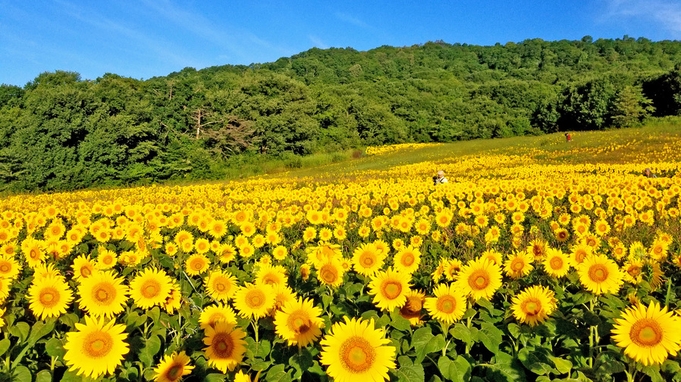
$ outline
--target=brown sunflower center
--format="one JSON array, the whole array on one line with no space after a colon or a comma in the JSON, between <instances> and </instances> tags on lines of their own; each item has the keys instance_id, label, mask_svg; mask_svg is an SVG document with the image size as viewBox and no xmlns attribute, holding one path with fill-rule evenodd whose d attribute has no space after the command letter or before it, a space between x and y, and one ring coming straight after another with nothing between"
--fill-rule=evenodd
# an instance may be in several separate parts
<instances>
[{"instance_id":1,"label":"brown sunflower center","mask_svg":"<svg viewBox=\"0 0 681 382\"><path fill-rule=\"evenodd\" d=\"M101 283L96 286L93 291L93 295L94 299L100 303L105 304L111 302L115 296L116 292L114 288L109 284L107 283Z\"/></svg>"},{"instance_id":2,"label":"brown sunflower center","mask_svg":"<svg viewBox=\"0 0 681 382\"><path fill-rule=\"evenodd\" d=\"M489 274L483 270L477 270L472 273L468 280L469 281L469 285L472 289L477 290L483 290L490 285L490 281Z\"/></svg>"},{"instance_id":3,"label":"brown sunflower center","mask_svg":"<svg viewBox=\"0 0 681 382\"><path fill-rule=\"evenodd\" d=\"M297 334L302 334L306 333L310 330L312 325L311 321L307 315L303 312L294 312L289 316L288 323L290 328Z\"/></svg>"},{"instance_id":4,"label":"brown sunflower center","mask_svg":"<svg viewBox=\"0 0 681 382\"><path fill-rule=\"evenodd\" d=\"M248 292L246 296L245 301L249 308L253 309L257 309L262 307L266 300L266 296L264 292L260 289L256 289Z\"/></svg>"},{"instance_id":5,"label":"brown sunflower center","mask_svg":"<svg viewBox=\"0 0 681 382\"><path fill-rule=\"evenodd\" d=\"M177 381L183 375L184 371L184 366L180 364L173 364L167 371L165 376L166 376L168 380L173 381Z\"/></svg>"},{"instance_id":6,"label":"brown sunflower center","mask_svg":"<svg viewBox=\"0 0 681 382\"><path fill-rule=\"evenodd\" d=\"M392 300L400 296L402 291L402 284L397 281L391 280L385 280L381 286L381 291L383 296L388 299Z\"/></svg>"},{"instance_id":7,"label":"brown sunflower center","mask_svg":"<svg viewBox=\"0 0 681 382\"><path fill-rule=\"evenodd\" d=\"M157 297L161 289L161 287L160 283L155 280L146 280L142 286L140 291L143 297L149 299Z\"/></svg>"},{"instance_id":8,"label":"brown sunflower center","mask_svg":"<svg viewBox=\"0 0 681 382\"><path fill-rule=\"evenodd\" d=\"M408 267L414 264L415 260L415 257L413 253L409 252L408 252L404 254L401 259L401 262L403 266Z\"/></svg>"},{"instance_id":9,"label":"brown sunflower center","mask_svg":"<svg viewBox=\"0 0 681 382\"><path fill-rule=\"evenodd\" d=\"M216 358L225 359L231 357L235 347L234 342L231 336L227 333L217 333L214 337L212 341L212 348Z\"/></svg>"},{"instance_id":10,"label":"brown sunflower center","mask_svg":"<svg viewBox=\"0 0 681 382\"><path fill-rule=\"evenodd\" d=\"M516 272L519 272L523 270L525 264L523 260L519 258L517 258L513 260L511 264L511 269Z\"/></svg>"},{"instance_id":11,"label":"brown sunflower center","mask_svg":"<svg viewBox=\"0 0 681 382\"><path fill-rule=\"evenodd\" d=\"M0 264L0 272L3 273L9 273L12 269L12 267L10 263L8 262L4 262Z\"/></svg>"},{"instance_id":12,"label":"brown sunflower center","mask_svg":"<svg viewBox=\"0 0 681 382\"><path fill-rule=\"evenodd\" d=\"M193 260L191 266L195 271L199 271L202 269L203 269L205 263L202 258L198 258Z\"/></svg>"},{"instance_id":13,"label":"brown sunflower center","mask_svg":"<svg viewBox=\"0 0 681 382\"><path fill-rule=\"evenodd\" d=\"M60 295L59 291L55 288L51 287L46 287L41 290L39 295L39 299L42 305L47 308L51 308L58 304Z\"/></svg>"},{"instance_id":14,"label":"brown sunflower center","mask_svg":"<svg viewBox=\"0 0 681 382\"><path fill-rule=\"evenodd\" d=\"M333 265L327 264L321 267L319 274L322 281L327 284L332 284L336 283L339 277L338 271L337 270Z\"/></svg>"},{"instance_id":15,"label":"brown sunflower center","mask_svg":"<svg viewBox=\"0 0 681 382\"><path fill-rule=\"evenodd\" d=\"M609 274L608 270L603 264L597 264L590 267L588 274L590 279L595 282L599 283L603 282L608 279Z\"/></svg>"},{"instance_id":16,"label":"brown sunflower center","mask_svg":"<svg viewBox=\"0 0 681 382\"><path fill-rule=\"evenodd\" d=\"M446 314L452 314L455 310L457 306L457 302L455 298L449 295L438 297L437 302L437 310Z\"/></svg>"},{"instance_id":17,"label":"brown sunflower center","mask_svg":"<svg viewBox=\"0 0 681 382\"><path fill-rule=\"evenodd\" d=\"M555 256L551 258L550 263L550 267L554 270L558 270L562 268L564 264L564 260L557 256Z\"/></svg>"},{"instance_id":18,"label":"brown sunflower center","mask_svg":"<svg viewBox=\"0 0 681 382\"><path fill-rule=\"evenodd\" d=\"M535 316L541 311L542 307L541 301L535 298L529 298L522 302L521 306L522 312L529 316Z\"/></svg>"},{"instance_id":19,"label":"brown sunflower center","mask_svg":"<svg viewBox=\"0 0 681 382\"><path fill-rule=\"evenodd\" d=\"M663 332L662 328L658 322L652 319L644 318L635 322L632 326L630 332L630 338L636 345L644 347L652 347L663 341Z\"/></svg>"},{"instance_id":20,"label":"brown sunflower center","mask_svg":"<svg viewBox=\"0 0 681 382\"><path fill-rule=\"evenodd\" d=\"M96 331L88 334L83 342L82 353L86 355L90 358L98 358L106 356L111 350L113 346L113 340L110 334L104 332Z\"/></svg>"},{"instance_id":21,"label":"brown sunflower center","mask_svg":"<svg viewBox=\"0 0 681 382\"><path fill-rule=\"evenodd\" d=\"M89 277L92 273L92 270L87 266L85 266L81 268L80 271L81 276L85 278Z\"/></svg>"},{"instance_id":22,"label":"brown sunflower center","mask_svg":"<svg viewBox=\"0 0 681 382\"><path fill-rule=\"evenodd\" d=\"M352 373L361 373L367 371L373 366L376 355L375 349L371 345L366 339L356 336L348 338L341 346L340 351L340 359L343 367Z\"/></svg>"},{"instance_id":23,"label":"brown sunflower center","mask_svg":"<svg viewBox=\"0 0 681 382\"><path fill-rule=\"evenodd\" d=\"M360 261L361 265L367 268L371 267L376 263L376 259L374 255L370 253L366 253L361 256L361 257Z\"/></svg>"},{"instance_id":24,"label":"brown sunflower center","mask_svg":"<svg viewBox=\"0 0 681 382\"><path fill-rule=\"evenodd\" d=\"M637 277L641 272L641 268L637 266L633 265L627 269L627 272L633 277Z\"/></svg>"}]
</instances>

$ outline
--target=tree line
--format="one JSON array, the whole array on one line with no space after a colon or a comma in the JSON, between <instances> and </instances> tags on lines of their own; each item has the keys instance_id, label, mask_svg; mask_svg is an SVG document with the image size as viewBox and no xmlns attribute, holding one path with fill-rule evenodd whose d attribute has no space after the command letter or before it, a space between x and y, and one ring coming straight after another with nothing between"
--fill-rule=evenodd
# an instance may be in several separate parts
<instances>
[{"instance_id":1,"label":"tree line","mask_svg":"<svg viewBox=\"0 0 681 382\"><path fill-rule=\"evenodd\" d=\"M594 130L638 126L649 116L679 115L681 104L681 41L651 41L645 38L597 39L587 36L577 41L546 41L539 39L489 46L454 44L438 41L407 47L384 46L364 52L349 48L313 49L274 62L247 66L224 65L202 69L187 68L163 77L139 80L108 73L95 80L82 80L78 73L66 71L44 72L24 86L0 85L0 189L14 191L37 190L68 190L104 185L130 185L176 179L219 179L222 168L267 157L286 157L365 146L409 142L441 142L581 130Z\"/></svg>"}]
</instances>

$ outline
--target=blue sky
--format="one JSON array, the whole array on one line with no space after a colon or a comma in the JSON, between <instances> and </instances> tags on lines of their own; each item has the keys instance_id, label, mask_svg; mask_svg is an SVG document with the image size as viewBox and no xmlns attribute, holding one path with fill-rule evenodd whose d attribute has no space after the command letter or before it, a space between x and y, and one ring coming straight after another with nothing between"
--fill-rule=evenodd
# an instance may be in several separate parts
<instances>
[{"instance_id":1,"label":"blue sky","mask_svg":"<svg viewBox=\"0 0 681 382\"><path fill-rule=\"evenodd\" d=\"M101 1L57 0L0 0L0 83L23 86L44 71L65 70L79 72L83 79L95 79L108 72L139 79L166 75L186 67L203 68L217 65L271 62L313 48L350 47L365 51L382 45L407 46L436 40L482 45L521 41L532 38L577 40L587 35L597 38L645 37L655 41L681 39L681 1L638 0L528 1L443 0L439 1L369 0L319 1L267 0L255 1L107 0Z\"/></svg>"}]
</instances>

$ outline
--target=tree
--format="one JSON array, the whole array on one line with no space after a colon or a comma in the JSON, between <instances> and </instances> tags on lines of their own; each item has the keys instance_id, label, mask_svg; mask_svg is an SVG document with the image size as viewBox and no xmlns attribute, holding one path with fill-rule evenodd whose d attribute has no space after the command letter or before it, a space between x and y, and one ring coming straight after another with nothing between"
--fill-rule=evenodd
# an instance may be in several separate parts
<instances>
[{"instance_id":1,"label":"tree","mask_svg":"<svg viewBox=\"0 0 681 382\"><path fill-rule=\"evenodd\" d=\"M655 109L651 100L643 96L641 86L627 86L618 92L613 102L612 112L612 121L614 126L619 127L631 127L639 125L647 116L653 113Z\"/></svg>"}]
</instances>

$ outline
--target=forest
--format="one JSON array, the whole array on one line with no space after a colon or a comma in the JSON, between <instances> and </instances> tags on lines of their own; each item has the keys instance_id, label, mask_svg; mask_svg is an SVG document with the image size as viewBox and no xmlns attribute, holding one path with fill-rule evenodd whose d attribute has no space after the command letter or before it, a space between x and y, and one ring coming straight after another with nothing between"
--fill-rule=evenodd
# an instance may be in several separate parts
<instances>
[{"instance_id":1,"label":"forest","mask_svg":"<svg viewBox=\"0 0 681 382\"><path fill-rule=\"evenodd\" d=\"M597 39L587 36L578 41L532 39L514 43L480 46L438 41L407 47L382 46L365 52L349 48L313 49L269 63L242 66L226 65L202 69L186 68L163 77L140 80L107 73L94 80L83 80L78 73L65 70L42 73L23 87L0 84L0 190L9 192L73 190L92 187L146 184L176 180L220 179L224 168L267 158L293 158L315 153L406 142L438 142L552 133L559 131L597 130L640 126L646 119L681 114L681 41L653 41L643 38Z\"/></svg>"}]
</instances>

